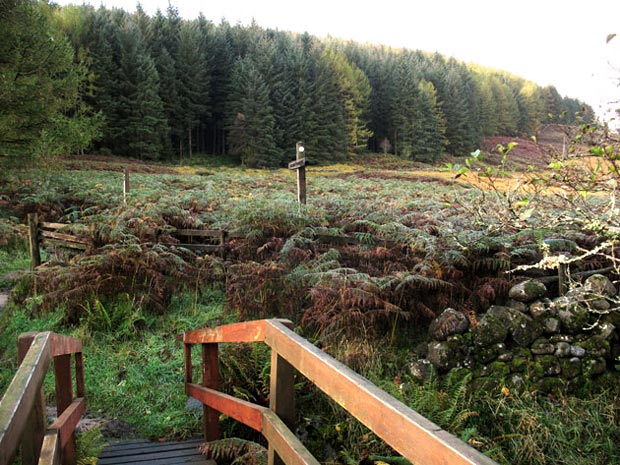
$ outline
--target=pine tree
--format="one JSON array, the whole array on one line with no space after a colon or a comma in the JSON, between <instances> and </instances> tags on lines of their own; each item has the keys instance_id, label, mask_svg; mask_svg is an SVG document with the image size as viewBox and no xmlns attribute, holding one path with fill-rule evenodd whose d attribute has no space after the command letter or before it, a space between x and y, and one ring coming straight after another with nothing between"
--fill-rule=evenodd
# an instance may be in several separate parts
<instances>
[{"instance_id":1,"label":"pine tree","mask_svg":"<svg viewBox=\"0 0 620 465\"><path fill-rule=\"evenodd\" d=\"M148 53L139 29L129 18L121 30L120 42L121 48L120 68L121 72L121 86L122 92L120 98L125 124L119 132L118 136L121 141L119 145L120 154L147 159L157 159L162 156L167 126L164 114L163 104L159 96L159 80L156 68L153 60Z\"/></svg>"},{"instance_id":2,"label":"pine tree","mask_svg":"<svg viewBox=\"0 0 620 465\"><path fill-rule=\"evenodd\" d=\"M244 165L250 167L264 167L277 166L279 157L273 136L275 122L269 100L269 91L257 67L250 58L239 58L235 64L232 76L232 89L229 97L228 122L230 153L239 157Z\"/></svg>"},{"instance_id":3,"label":"pine tree","mask_svg":"<svg viewBox=\"0 0 620 465\"><path fill-rule=\"evenodd\" d=\"M323 58L327 63L335 77L339 90L338 100L343 110L348 152L352 153L362 148L366 148L371 132L367 127L366 116L368 112L370 94L371 90L367 77L358 67L350 63L344 53L338 52L333 47L328 47L324 52Z\"/></svg>"},{"instance_id":4,"label":"pine tree","mask_svg":"<svg viewBox=\"0 0 620 465\"><path fill-rule=\"evenodd\" d=\"M436 89L432 83L422 79L419 84L419 94L418 112L420 117L415 127L415 143L414 147L415 159L424 162L435 162L443 153L447 143L445 136L446 128L446 123L445 118L440 108L440 102L438 101Z\"/></svg>"},{"instance_id":5,"label":"pine tree","mask_svg":"<svg viewBox=\"0 0 620 465\"><path fill-rule=\"evenodd\" d=\"M560 119L562 111L562 98L559 94L557 90L554 86L545 86L542 91L542 96L544 101L545 115L545 122L551 123L555 123L560 122Z\"/></svg>"},{"instance_id":6,"label":"pine tree","mask_svg":"<svg viewBox=\"0 0 620 465\"><path fill-rule=\"evenodd\" d=\"M209 114L208 101L209 97L210 71L202 40L201 33L195 23L185 23L181 26L179 58L177 66L179 73L179 92L180 110L178 116L184 128L181 138L183 147L186 147L191 158L195 140L194 133L198 126L201 119Z\"/></svg>"},{"instance_id":7,"label":"pine tree","mask_svg":"<svg viewBox=\"0 0 620 465\"><path fill-rule=\"evenodd\" d=\"M159 9L151 22L150 39L148 46L151 55L154 60L159 77L160 87L160 97L163 103L170 137L164 148L169 156L175 153L179 154L184 134L183 121L182 115L183 111L180 98L180 86L177 63L180 46L180 29L181 21L176 9L170 6L165 17Z\"/></svg>"},{"instance_id":8,"label":"pine tree","mask_svg":"<svg viewBox=\"0 0 620 465\"><path fill-rule=\"evenodd\" d=\"M314 49L311 56L314 60L314 70L310 82L316 83L315 92L312 96L308 121L313 127L312 132L308 131L310 141L306 135L308 151L308 156L312 156L312 160L321 163L345 161L347 154L347 133L345 121L345 111L340 99L340 90L337 77L333 72L329 63L319 49Z\"/></svg>"},{"instance_id":9,"label":"pine tree","mask_svg":"<svg viewBox=\"0 0 620 465\"><path fill-rule=\"evenodd\" d=\"M54 155L68 151L76 151L87 146L96 132L96 121L91 118L79 95L79 90L86 77L85 69L74 62L74 50L62 33L51 26L49 4L24 0L9 5L0 17L0 28L2 35L0 42L0 137L0 157L21 157Z\"/></svg>"},{"instance_id":10,"label":"pine tree","mask_svg":"<svg viewBox=\"0 0 620 465\"><path fill-rule=\"evenodd\" d=\"M391 120L393 125L391 129L392 133L390 138L393 142L395 153L407 159L412 159L414 155L416 131L416 125L420 124L419 119L422 115L419 111L418 104L420 98L419 93L419 79L414 70L411 63L406 56L401 56L394 73L395 85L394 92L391 96Z\"/></svg>"},{"instance_id":11,"label":"pine tree","mask_svg":"<svg viewBox=\"0 0 620 465\"><path fill-rule=\"evenodd\" d=\"M207 146L212 153L223 154L226 152L227 143L226 139L227 131L226 127L228 95L231 88L231 81L235 58L233 51L232 38L232 33L230 25L223 20L211 38L213 53L211 57L212 68L211 79L212 90L211 97L211 116L208 120L208 125L210 129L209 136L209 141Z\"/></svg>"}]
</instances>

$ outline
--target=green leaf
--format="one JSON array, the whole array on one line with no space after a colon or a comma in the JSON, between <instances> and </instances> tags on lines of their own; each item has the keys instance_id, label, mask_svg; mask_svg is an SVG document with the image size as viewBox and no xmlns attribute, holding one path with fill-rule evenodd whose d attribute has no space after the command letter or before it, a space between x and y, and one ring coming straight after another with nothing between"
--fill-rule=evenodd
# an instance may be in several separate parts
<instances>
[{"instance_id":1,"label":"green leaf","mask_svg":"<svg viewBox=\"0 0 620 465\"><path fill-rule=\"evenodd\" d=\"M517 208L521 208L529 205L529 200L528 198L524 198L524 199L519 201L515 203L515 207Z\"/></svg>"},{"instance_id":2,"label":"green leaf","mask_svg":"<svg viewBox=\"0 0 620 465\"><path fill-rule=\"evenodd\" d=\"M534 212L535 210L535 208L531 208L524 211L520 214L520 219L522 220L526 220L530 218Z\"/></svg>"},{"instance_id":3,"label":"green leaf","mask_svg":"<svg viewBox=\"0 0 620 465\"><path fill-rule=\"evenodd\" d=\"M596 146L598 147L591 147L589 151L592 154L596 156L603 156L605 152L604 152L603 148Z\"/></svg>"},{"instance_id":4,"label":"green leaf","mask_svg":"<svg viewBox=\"0 0 620 465\"><path fill-rule=\"evenodd\" d=\"M608 34L606 39L606 43L608 43L615 38L617 34L613 33L609 34Z\"/></svg>"},{"instance_id":5,"label":"green leaf","mask_svg":"<svg viewBox=\"0 0 620 465\"><path fill-rule=\"evenodd\" d=\"M549 163L548 167L549 169L558 170L562 169L564 167L564 163L560 161L557 161Z\"/></svg>"}]
</instances>

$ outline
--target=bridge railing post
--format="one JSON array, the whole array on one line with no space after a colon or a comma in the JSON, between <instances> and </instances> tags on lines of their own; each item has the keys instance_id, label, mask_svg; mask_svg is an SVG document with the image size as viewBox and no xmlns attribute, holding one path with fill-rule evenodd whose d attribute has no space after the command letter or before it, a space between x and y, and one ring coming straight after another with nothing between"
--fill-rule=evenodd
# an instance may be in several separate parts
<instances>
[{"instance_id":1,"label":"bridge railing post","mask_svg":"<svg viewBox=\"0 0 620 465\"><path fill-rule=\"evenodd\" d=\"M40 452L44 437L46 428L46 412L45 397L42 386L34 400L34 405L31 411L21 440L21 459L23 465L34 465L38 464ZM18 363L21 364L27 353L34 339L36 333L27 333L19 336L18 341Z\"/></svg>"},{"instance_id":2,"label":"bridge railing post","mask_svg":"<svg viewBox=\"0 0 620 465\"><path fill-rule=\"evenodd\" d=\"M65 354L54 357L55 389L56 396L57 418L70 406L73 400L72 372L71 365L71 354ZM64 447L62 451L62 461L63 465L75 465L77 460L76 453L75 433Z\"/></svg>"},{"instance_id":3,"label":"bridge railing post","mask_svg":"<svg viewBox=\"0 0 620 465\"><path fill-rule=\"evenodd\" d=\"M291 431L295 431L295 396L294 387L296 370L289 362L279 355L275 349L272 349L271 356L270 387L269 407L285 424ZM268 465L284 465L283 461L278 455L270 444L268 450Z\"/></svg>"},{"instance_id":4,"label":"bridge railing post","mask_svg":"<svg viewBox=\"0 0 620 465\"><path fill-rule=\"evenodd\" d=\"M218 351L218 343L205 343L200 345L202 346L202 359L203 381L203 386L214 390L218 390L219 380ZM213 408L203 405L203 424L205 441L212 441L220 438L219 412Z\"/></svg>"}]
</instances>

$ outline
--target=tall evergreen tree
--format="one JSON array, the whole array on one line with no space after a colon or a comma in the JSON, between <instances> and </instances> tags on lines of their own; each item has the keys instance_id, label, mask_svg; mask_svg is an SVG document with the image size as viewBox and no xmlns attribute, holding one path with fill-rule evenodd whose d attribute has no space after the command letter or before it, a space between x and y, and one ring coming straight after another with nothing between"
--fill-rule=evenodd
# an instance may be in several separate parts
<instances>
[{"instance_id":1,"label":"tall evergreen tree","mask_svg":"<svg viewBox=\"0 0 620 465\"><path fill-rule=\"evenodd\" d=\"M141 159L157 159L162 156L167 127L164 112L164 107L159 95L159 78L152 58L148 54L139 29L129 18L120 31L121 56L120 60L121 80L121 94L119 98L124 119L126 123L120 130L118 136L120 140L119 146L120 154L139 157Z\"/></svg>"},{"instance_id":2,"label":"tall evergreen tree","mask_svg":"<svg viewBox=\"0 0 620 465\"><path fill-rule=\"evenodd\" d=\"M445 136L446 128L446 123L445 118L441 110L437 95L437 91L432 83L422 79L419 84L419 96L418 111L421 116L415 129L415 159L424 162L435 162L443 153L447 144L447 140Z\"/></svg>"},{"instance_id":3,"label":"tall evergreen tree","mask_svg":"<svg viewBox=\"0 0 620 465\"><path fill-rule=\"evenodd\" d=\"M324 58L329 65L336 79L339 90L338 101L342 105L347 142L347 149L349 153L367 147L368 139L372 134L367 125L366 119L368 111L371 88L367 77L355 64L351 64L344 53L338 52L332 47L328 47L324 53Z\"/></svg>"},{"instance_id":4,"label":"tall evergreen tree","mask_svg":"<svg viewBox=\"0 0 620 465\"><path fill-rule=\"evenodd\" d=\"M399 60L394 77L395 79L395 88L392 97L391 114L391 120L393 124L391 138L393 142L395 153L398 155L408 159L413 159L415 147L416 126L420 124L419 119L423 115L419 112L418 103L420 98L419 93L419 77L415 75L415 71L407 57L403 55Z\"/></svg>"},{"instance_id":5,"label":"tall evergreen tree","mask_svg":"<svg viewBox=\"0 0 620 465\"><path fill-rule=\"evenodd\" d=\"M181 26L180 39L179 59L177 64L179 79L179 92L180 110L178 116L184 129L181 136L181 147L187 148L187 152L191 157L195 140L194 133L199 124L201 118L209 114L208 104L209 94L210 69L205 52L200 31L195 23L185 23Z\"/></svg>"},{"instance_id":6,"label":"tall evergreen tree","mask_svg":"<svg viewBox=\"0 0 620 465\"><path fill-rule=\"evenodd\" d=\"M79 150L89 144L91 139L96 133L96 121L91 118L79 95L79 89L86 76L84 68L75 64L73 48L61 32L52 28L50 21L51 12L47 3L24 0L9 5L0 17L0 28L2 35L0 42L0 137L0 157L26 157L40 155L52 155Z\"/></svg>"},{"instance_id":7,"label":"tall evergreen tree","mask_svg":"<svg viewBox=\"0 0 620 465\"><path fill-rule=\"evenodd\" d=\"M277 166L279 158L273 135L275 122L269 100L269 91L257 67L250 58L239 58L234 66L231 93L229 97L228 123L230 150L231 154L238 156L243 164L250 167L262 167Z\"/></svg>"}]
</instances>

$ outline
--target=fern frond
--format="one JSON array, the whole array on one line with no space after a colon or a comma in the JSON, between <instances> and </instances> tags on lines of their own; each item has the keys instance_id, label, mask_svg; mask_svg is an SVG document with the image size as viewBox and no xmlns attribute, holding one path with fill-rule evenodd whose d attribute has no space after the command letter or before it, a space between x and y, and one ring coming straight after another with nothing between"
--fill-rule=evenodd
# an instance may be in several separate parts
<instances>
[{"instance_id":1,"label":"fern frond","mask_svg":"<svg viewBox=\"0 0 620 465\"><path fill-rule=\"evenodd\" d=\"M410 274L400 275L400 282L396 287L395 292L401 292L413 289L434 291L442 289L446 289L452 287L452 284L446 281L440 279L428 277L418 274L408 273Z\"/></svg>"},{"instance_id":2,"label":"fern frond","mask_svg":"<svg viewBox=\"0 0 620 465\"><path fill-rule=\"evenodd\" d=\"M449 250L443 254L442 262L446 265L463 268L467 268L471 265L468 259L461 251L457 250Z\"/></svg>"},{"instance_id":3,"label":"fern frond","mask_svg":"<svg viewBox=\"0 0 620 465\"><path fill-rule=\"evenodd\" d=\"M261 445L251 441L238 438L226 438L202 444L199 449L202 454L209 459L217 461L230 462L237 465L265 465L267 460L267 450Z\"/></svg>"},{"instance_id":4,"label":"fern frond","mask_svg":"<svg viewBox=\"0 0 620 465\"><path fill-rule=\"evenodd\" d=\"M578 245L574 241L561 238L552 238L550 239L544 239L542 242L544 246L548 248L550 252L572 252L578 249Z\"/></svg>"},{"instance_id":5,"label":"fern frond","mask_svg":"<svg viewBox=\"0 0 620 465\"><path fill-rule=\"evenodd\" d=\"M490 271L494 272L505 271L510 269L511 265L510 261L504 258L494 257L486 257L474 261L471 266L472 272L485 271Z\"/></svg>"}]
</instances>

